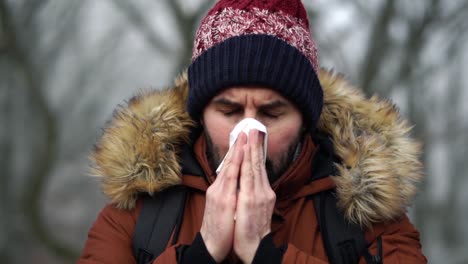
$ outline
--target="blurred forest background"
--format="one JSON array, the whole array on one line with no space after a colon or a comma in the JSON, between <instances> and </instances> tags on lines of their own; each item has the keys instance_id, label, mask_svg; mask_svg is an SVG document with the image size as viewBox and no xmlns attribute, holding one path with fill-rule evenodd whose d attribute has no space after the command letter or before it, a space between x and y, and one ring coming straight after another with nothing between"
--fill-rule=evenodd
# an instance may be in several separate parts
<instances>
[{"instance_id":1,"label":"blurred forest background","mask_svg":"<svg viewBox=\"0 0 468 264\"><path fill-rule=\"evenodd\" d=\"M200 20L214 1L210 0L0 0L0 263L73 263L81 251L89 228L106 201L99 188L98 180L88 176L88 155L92 145L99 137L101 128L116 106L141 89L167 87L189 62L194 32ZM321 65L343 73L370 96L375 93L395 100L404 116L414 124L414 136L424 142L425 180L409 214L422 234L424 251L431 263L468 263L468 191L468 152L468 88L468 1L464 0L375 0L304 0L311 19L311 30L317 42Z\"/></svg>"}]
</instances>

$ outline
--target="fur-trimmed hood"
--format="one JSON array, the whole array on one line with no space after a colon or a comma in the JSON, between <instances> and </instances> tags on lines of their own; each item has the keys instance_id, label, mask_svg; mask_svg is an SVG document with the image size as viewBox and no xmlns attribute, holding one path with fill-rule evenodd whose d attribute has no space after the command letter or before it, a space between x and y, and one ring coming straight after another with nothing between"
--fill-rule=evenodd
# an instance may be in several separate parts
<instances>
[{"instance_id":1,"label":"fur-trimmed hood","mask_svg":"<svg viewBox=\"0 0 468 264\"><path fill-rule=\"evenodd\" d=\"M420 145L409 137L410 126L400 116L397 109L391 102L380 100L375 96L367 100L361 91L348 83L343 76L324 70L320 70L319 77L324 93L324 106L318 126L320 131L329 135L334 145L334 151L341 160L340 164L335 164L341 176L332 177L336 181L339 206L349 220L365 226L376 222L389 221L402 214L411 201L416 191L416 186L422 175L419 158L420 152ZM134 208L138 192L155 193L181 182L180 174L181 168L179 160L181 146L188 143L190 134L195 125L185 110L185 102L188 90L186 75L182 75L175 82L175 86L164 90L144 92L134 97L124 106L120 106L114 113L113 118L104 129L100 140L96 145L90 157L93 163L92 174L101 177L103 191L117 207L128 209Z\"/></svg>"}]
</instances>

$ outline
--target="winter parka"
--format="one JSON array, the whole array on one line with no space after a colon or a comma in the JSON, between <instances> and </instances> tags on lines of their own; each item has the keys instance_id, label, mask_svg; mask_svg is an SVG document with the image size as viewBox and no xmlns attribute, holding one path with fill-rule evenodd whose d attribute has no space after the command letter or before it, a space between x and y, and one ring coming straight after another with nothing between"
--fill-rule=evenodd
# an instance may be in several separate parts
<instances>
[{"instance_id":1,"label":"winter parka","mask_svg":"<svg viewBox=\"0 0 468 264\"><path fill-rule=\"evenodd\" d=\"M328 263L312 200L307 197L324 190L335 189L340 210L344 213L346 220L359 224L364 230L371 254L377 254L377 237L382 239L383 263L426 263L421 247L419 234L406 215L406 209L410 204L421 178L420 145L409 136L410 128L393 104L377 97L366 98L359 90L348 83L341 75L322 69L318 74L324 93L324 106L318 126L318 133L325 135L332 143L337 162L333 164L336 174L310 181L310 175L314 170L312 163L315 154L323 147L309 136L305 137L302 150L297 160L272 186L277 196L272 222L271 245L281 250L282 257L277 263ZM185 110L185 102L188 88L186 75L181 75L172 88L142 93L129 100L126 106L119 107L105 129L91 156L94 162L93 174L100 177L103 191L110 199L89 231L88 238L78 263L135 263L132 251L132 239L136 222L142 205L139 194L143 192L153 194L175 185L186 185L189 190L179 235L174 245L168 244L167 248L153 263L177 263L181 246L200 242L199 232L202 221L205 203L205 192L216 176L211 170L205 155L206 144L203 135L191 139L192 132L198 129ZM207 176L203 177L182 174L180 158L182 146L191 145L197 160ZM235 264L238 260L232 253L226 262ZM260 251L270 249L259 247L256 257L262 255Z\"/></svg>"}]
</instances>

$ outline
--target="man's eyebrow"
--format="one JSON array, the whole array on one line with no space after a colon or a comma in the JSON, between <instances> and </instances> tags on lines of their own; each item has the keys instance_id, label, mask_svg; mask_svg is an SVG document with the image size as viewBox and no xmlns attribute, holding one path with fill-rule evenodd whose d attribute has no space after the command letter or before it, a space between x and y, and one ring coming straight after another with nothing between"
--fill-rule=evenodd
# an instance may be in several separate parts
<instances>
[{"instance_id":1,"label":"man's eyebrow","mask_svg":"<svg viewBox=\"0 0 468 264\"><path fill-rule=\"evenodd\" d=\"M242 107L242 104L235 102L234 102L223 97L219 98L214 99L212 103L216 105L226 106L235 107Z\"/></svg>"},{"instance_id":2,"label":"man's eyebrow","mask_svg":"<svg viewBox=\"0 0 468 264\"><path fill-rule=\"evenodd\" d=\"M215 98L212 103L216 105L232 107L242 107L244 106L240 103L235 102L223 97L219 98ZM260 105L259 108L264 110L267 109L281 108L286 106L288 105L285 101L281 100L276 100L271 102L270 102Z\"/></svg>"},{"instance_id":3,"label":"man's eyebrow","mask_svg":"<svg viewBox=\"0 0 468 264\"><path fill-rule=\"evenodd\" d=\"M287 105L287 103L281 100L277 100L270 102L262 105L261 104L260 109L270 109L286 107Z\"/></svg>"}]
</instances>

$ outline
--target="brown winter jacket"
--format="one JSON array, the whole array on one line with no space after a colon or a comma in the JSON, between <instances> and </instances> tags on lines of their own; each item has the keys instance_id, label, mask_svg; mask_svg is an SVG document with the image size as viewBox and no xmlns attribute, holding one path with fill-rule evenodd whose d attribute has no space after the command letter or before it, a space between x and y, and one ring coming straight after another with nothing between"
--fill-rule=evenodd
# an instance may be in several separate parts
<instances>
[{"instance_id":1,"label":"brown winter jacket","mask_svg":"<svg viewBox=\"0 0 468 264\"><path fill-rule=\"evenodd\" d=\"M380 101L375 97L367 99L340 76L322 70L319 75L324 92L325 105L319 124L319 131L329 135L333 143L335 153L341 161L335 165L340 175L334 175L309 182L313 169L311 161L321 146L316 146L310 137L306 137L299 157L284 175L272 186L277 196L272 223L272 245L283 250L282 263L328 263L315 214L313 200L306 198L317 192L335 188L338 196L338 204L348 220L358 223L366 230L365 236L370 245L370 253L377 254L377 236L382 238L384 263L426 263L419 240L419 235L405 214L405 210L416 190L415 185L420 178L419 145L408 137L409 128L389 102ZM135 224L142 205L137 196L138 192L154 193L173 185L182 184L189 187L190 191L186 202L181 230L176 244L168 247L153 263L177 263L177 249L182 245L191 245L200 229L205 203L205 192L215 177L206 160L204 136L200 136L194 145L194 152L207 177L180 175L179 152L180 146L188 142L193 123L184 110L187 87L185 76L177 80L174 88L141 95L129 101L128 107L124 107L115 112L114 119L106 129L92 156L95 162L95 174L102 177L103 189L112 202L103 209L89 232L88 240L78 263L135 263L131 247ZM226 261L236 263L237 259L232 253Z\"/></svg>"}]
</instances>

